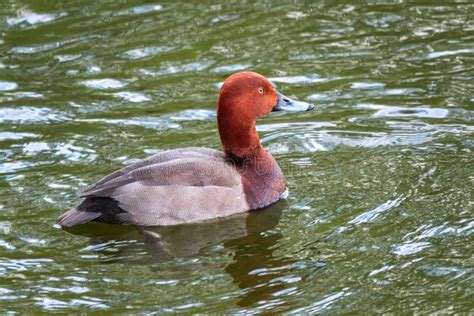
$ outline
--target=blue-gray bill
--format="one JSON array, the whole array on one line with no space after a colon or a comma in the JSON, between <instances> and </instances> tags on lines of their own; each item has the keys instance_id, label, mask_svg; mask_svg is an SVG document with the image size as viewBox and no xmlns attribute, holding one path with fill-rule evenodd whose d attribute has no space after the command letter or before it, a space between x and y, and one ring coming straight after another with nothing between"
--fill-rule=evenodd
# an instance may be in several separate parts
<instances>
[{"instance_id":1,"label":"blue-gray bill","mask_svg":"<svg viewBox=\"0 0 474 316\"><path fill-rule=\"evenodd\" d=\"M314 104L311 104L306 102L293 100L285 96L280 93L278 93L278 98L277 103L273 108L272 112L279 111L300 112L313 110L315 108Z\"/></svg>"}]
</instances>

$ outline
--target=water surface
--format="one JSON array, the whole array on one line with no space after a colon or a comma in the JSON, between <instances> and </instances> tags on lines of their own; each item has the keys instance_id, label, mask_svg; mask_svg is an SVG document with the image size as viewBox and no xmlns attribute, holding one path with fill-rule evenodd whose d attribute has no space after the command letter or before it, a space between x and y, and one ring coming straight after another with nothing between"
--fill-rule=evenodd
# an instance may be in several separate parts
<instances>
[{"instance_id":1,"label":"water surface","mask_svg":"<svg viewBox=\"0 0 474 316\"><path fill-rule=\"evenodd\" d=\"M291 4L259 2L202 3L135 1L77 1L73 2L10 0L0 3L0 311L5 312L83 312L100 310L110 312L233 312L342 313L352 311L363 313L430 313L473 312L473 211L474 5L467 1L425 2L369 2L359 6L348 1L298 1ZM263 212L183 227L143 229L92 224L67 233L54 224L59 214L78 203L77 190L118 168L164 149L189 146L220 147L215 125L215 104L219 85L229 74L241 70L255 70L269 77L284 94L317 104L316 111L294 115L272 115L258 122L261 140L283 167L289 190L288 199Z\"/></svg>"}]
</instances>

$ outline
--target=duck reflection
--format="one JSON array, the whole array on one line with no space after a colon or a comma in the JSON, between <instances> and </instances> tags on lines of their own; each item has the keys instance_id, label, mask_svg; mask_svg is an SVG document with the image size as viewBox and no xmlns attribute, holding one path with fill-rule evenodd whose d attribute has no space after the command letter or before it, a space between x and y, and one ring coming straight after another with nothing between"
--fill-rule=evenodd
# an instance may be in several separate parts
<instances>
[{"instance_id":1,"label":"duck reflection","mask_svg":"<svg viewBox=\"0 0 474 316\"><path fill-rule=\"evenodd\" d=\"M278 224L283 210L288 204L286 200L282 199L270 207L260 210L217 219L210 221L171 226L149 227L142 227L115 225L96 223L77 226L66 230L70 233L91 238L90 245L82 250L91 251L103 254L107 262L124 261L131 263L156 263L170 260L174 258L182 258L200 255L208 247L232 240L239 240L243 237L259 236L259 234L272 228Z\"/></svg>"},{"instance_id":2,"label":"duck reflection","mask_svg":"<svg viewBox=\"0 0 474 316\"><path fill-rule=\"evenodd\" d=\"M223 219L199 224L194 224L141 229L141 232L145 238L147 245L152 247L156 254L161 254L157 257L169 259L176 257L187 257L200 254L203 249L223 242L240 238L246 236L260 233L274 227L278 224L283 210L287 205L287 201L283 200L270 207L262 210L237 215Z\"/></svg>"},{"instance_id":3,"label":"duck reflection","mask_svg":"<svg viewBox=\"0 0 474 316\"><path fill-rule=\"evenodd\" d=\"M91 245L85 249L104 254L105 262L124 262L136 264L146 264L163 262L178 258L191 257L208 254L212 246L222 244L224 248L232 253L232 262L225 267L225 271L232 277L234 284L243 290L239 297L238 305L244 307L271 300L274 294L291 287L291 282L284 281L294 268L295 260L273 255L274 251L279 240L283 238L282 234L272 230L279 222L283 210L288 204L286 200L281 200L268 208L212 221L182 225L162 227L149 227L117 226L96 223L68 230L69 232L87 236L91 238ZM180 269L194 269L180 265Z\"/></svg>"},{"instance_id":4,"label":"duck reflection","mask_svg":"<svg viewBox=\"0 0 474 316\"><path fill-rule=\"evenodd\" d=\"M267 302L275 298L273 294L281 291L289 287L288 283L280 280L288 274L294 260L274 256L274 252L278 241L284 236L281 233L265 234L254 233L247 236L226 242L223 246L234 251L233 262L228 265L225 270L232 278L235 284L241 289L245 290L239 298L238 305L242 307L246 307L251 306L258 302Z\"/></svg>"}]
</instances>

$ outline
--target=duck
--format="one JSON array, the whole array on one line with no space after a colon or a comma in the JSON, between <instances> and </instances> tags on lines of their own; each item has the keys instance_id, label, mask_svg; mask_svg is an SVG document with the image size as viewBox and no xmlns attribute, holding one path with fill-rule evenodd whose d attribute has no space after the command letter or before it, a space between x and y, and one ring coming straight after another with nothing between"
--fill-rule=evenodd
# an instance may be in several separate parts
<instances>
[{"instance_id":1,"label":"duck","mask_svg":"<svg viewBox=\"0 0 474 316\"><path fill-rule=\"evenodd\" d=\"M223 151L208 148L192 147L166 150L131 164L106 176L81 190L78 197L85 198L79 205L63 213L58 219L58 224L65 228L92 222L99 222L113 224L126 224L138 226L170 226L211 220L269 207L283 198L286 190L285 179L282 171L275 159L261 144L256 127L257 120L271 112L278 111L303 112L314 109L314 104L291 99L278 92L269 80L262 75L252 71L242 71L230 75L222 84L219 93L217 105L217 127Z\"/></svg>"}]
</instances>

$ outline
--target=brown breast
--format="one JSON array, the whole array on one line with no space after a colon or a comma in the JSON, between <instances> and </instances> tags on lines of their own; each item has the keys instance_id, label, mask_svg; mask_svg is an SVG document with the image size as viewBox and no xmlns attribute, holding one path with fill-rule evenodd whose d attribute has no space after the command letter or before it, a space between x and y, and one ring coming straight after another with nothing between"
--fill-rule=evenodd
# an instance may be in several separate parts
<instances>
[{"instance_id":1,"label":"brown breast","mask_svg":"<svg viewBox=\"0 0 474 316\"><path fill-rule=\"evenodd\" d=\"M234 158L229 159L234 162L242 178L243 189L246 197L247 202L252 210L265 207L279 200L285 190L285 182L283 174L279 166L273 157L264 149L262 147L256 155L240 161Z\"/></svg>"}]
</instances>

